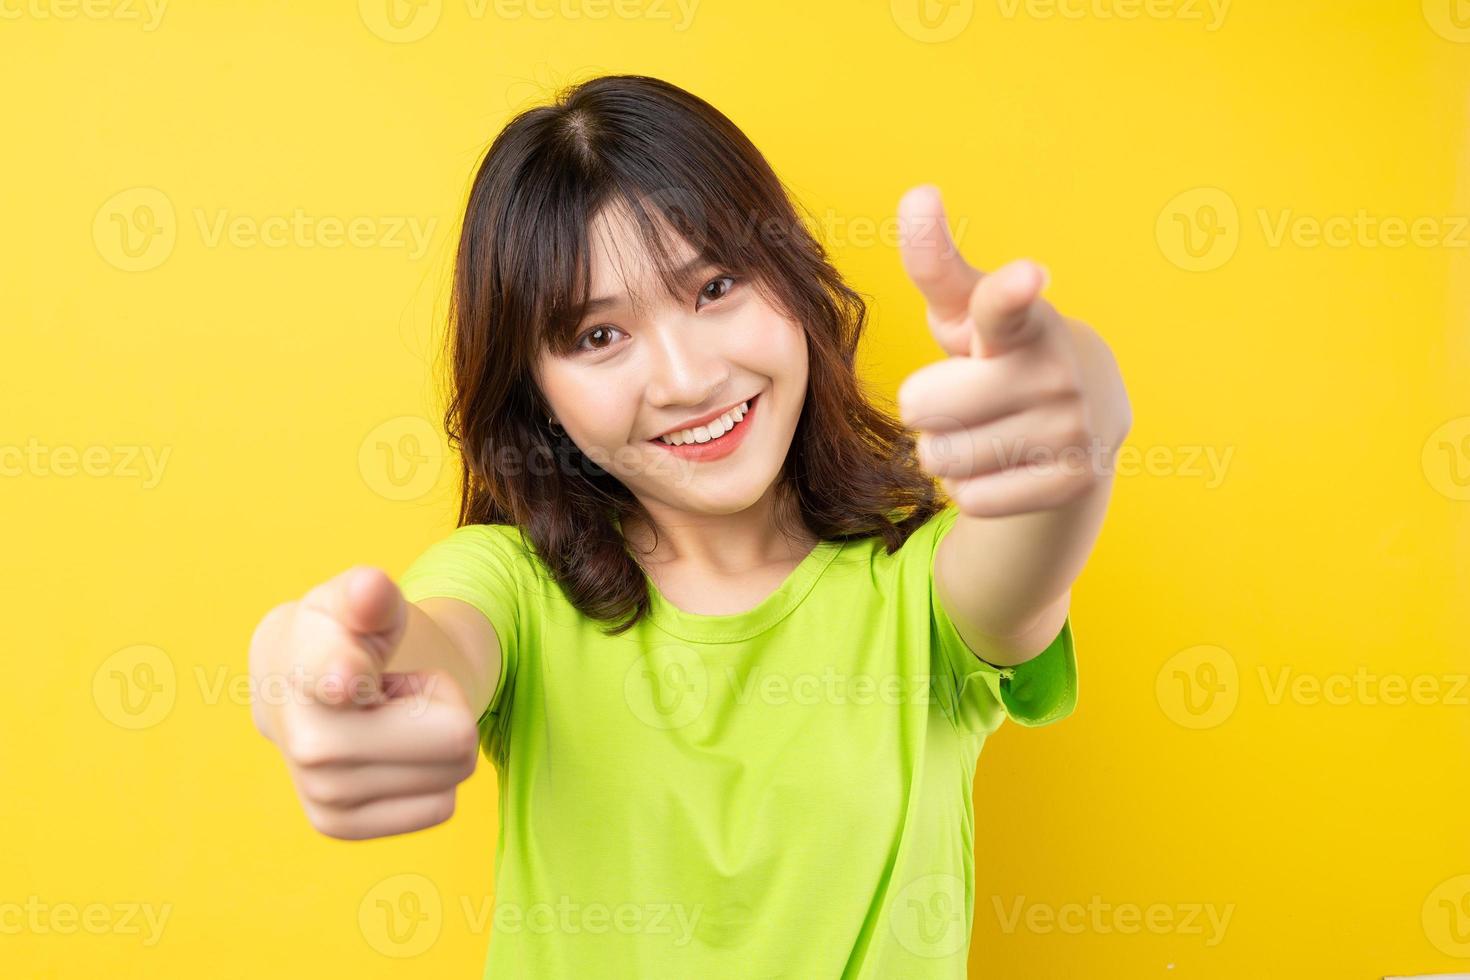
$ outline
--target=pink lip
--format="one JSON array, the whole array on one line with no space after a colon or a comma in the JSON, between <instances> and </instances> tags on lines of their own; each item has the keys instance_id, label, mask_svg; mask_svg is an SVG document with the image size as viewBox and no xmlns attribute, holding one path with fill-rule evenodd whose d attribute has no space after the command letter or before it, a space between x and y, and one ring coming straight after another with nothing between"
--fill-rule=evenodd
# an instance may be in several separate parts
<instances>
[{"instance_id":1,"label":"pink lip","mask_svg":"<svg viewBox=\"0 0 1470 980\"><path fill-rule=\"evenodd\" d=\"M703 443L691 443L678 446L673 446L656 439L650 440L653 444L679 457L690 461L705 462L720 459L733 453L745 439L757 410L759 394L749 399L749 409L738 424L729 432L719 438Z\"/></svg>"}]
</instances>

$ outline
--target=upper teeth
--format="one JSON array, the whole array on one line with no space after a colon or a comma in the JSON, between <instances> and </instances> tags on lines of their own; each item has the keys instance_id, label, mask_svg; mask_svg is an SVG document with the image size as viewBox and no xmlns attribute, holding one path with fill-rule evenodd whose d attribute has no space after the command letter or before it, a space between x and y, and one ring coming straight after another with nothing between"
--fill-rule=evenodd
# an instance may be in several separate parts
<instances>
[{"instance_id":1,"label":"upper teeth","mask_svg":"<svg viewBox=\"0 0 1470 980\"><path fill-rule=\"evenodd\" d=\"M666 444L675 446L691 443L704 443L718 438L731 430L742 419L749 409L749 402L746 401L705 425L698 426L691 429L687 428L676 433L660 436L659 439Z\"/></svg>"}]
</instances>

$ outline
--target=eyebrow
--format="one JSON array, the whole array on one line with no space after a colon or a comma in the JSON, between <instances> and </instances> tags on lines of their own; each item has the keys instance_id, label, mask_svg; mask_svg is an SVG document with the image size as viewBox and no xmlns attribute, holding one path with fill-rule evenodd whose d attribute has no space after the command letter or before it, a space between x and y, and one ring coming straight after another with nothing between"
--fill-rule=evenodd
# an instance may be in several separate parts
<instances>
[{"instance_id":1,"label":"eyebrow","mask_svg":"<svg viewBox=\"0 0 1470 980\"><path fill-rule=\"evenodd\" d=\"M696 271L706 266L713 264L708 256L701 254L694 257L674 271L674 275L677 281L684 282ZM622 301L623 296L603 296L589 300L585 306L584 317L589 316L616 305Z\"/></svg>"}]
</instances>

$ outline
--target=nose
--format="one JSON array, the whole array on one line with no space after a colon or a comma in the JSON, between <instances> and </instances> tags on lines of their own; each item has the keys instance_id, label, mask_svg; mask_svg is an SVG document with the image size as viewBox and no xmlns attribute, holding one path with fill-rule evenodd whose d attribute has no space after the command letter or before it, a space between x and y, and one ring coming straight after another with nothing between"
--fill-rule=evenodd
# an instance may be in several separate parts
<instances>
[{"instance_id":1,"label":"nose","mask_svg":"<svg viewBox=\"0 0 1470 980\"><path fill-rule=\"evenodd\" d=\"M658 408L680 406L697 407L708 404L726 387L730 376L729 364L721 352L705 338L692 318L675 318L662 322L653 332L650 348L652 361L646 395L648 402Z\"/></svg>"}]
</instances>

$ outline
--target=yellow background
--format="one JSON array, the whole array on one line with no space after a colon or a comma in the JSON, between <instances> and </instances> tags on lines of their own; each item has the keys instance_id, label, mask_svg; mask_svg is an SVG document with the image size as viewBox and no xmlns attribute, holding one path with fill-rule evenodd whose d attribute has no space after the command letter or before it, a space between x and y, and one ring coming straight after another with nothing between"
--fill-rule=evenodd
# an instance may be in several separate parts
<instances>
[{"instance_id":1,"label":"yellow background","mask_svg":"<svg viewBox=\"0 0 1470 980\"><path fill-rule=\"evenodd\" d=\"M452 237L474 161L506 118L563 83L614 70L658 74L707 98L743 127L826 229L838 264L874 303L862 371L888 396L909 372L938 357L893 246L895 201L914 183L939 184L967 256L982 268L1027 255L1051 267L1053 302L1099 329L1116 351L1134 402L1133 457L1073 606L1082 684L1077 714L1045 730L1004 726L982 753L977 782L979 856L972 977L1367 977L1470 969L1470 861L1466 631L1470 624L1470 259L1467 123L1470 11L1463 2L1240 2L1214 10L1199 0L1071 0L1069 5L980 0L837 3L702 0L686 22L672 0L400 3L253 2L170 4L155 21L140 3L7 0L0 7L0 158L1 446L37 450L0 478L9 672L0 690L0 973L7 977L477 976L483 959L496 822L493 768L483 758L450 824L401 838L344 844L309 828L278 756L251 726L245 680L247 638L264 611L357 561L398 570L453 523L453 472L438 441L434 367ZM357 244L336 244L316 230L257 240L295 213L358 226ZM1419 243L1389 245L1378 231L1330 224L1359 214L1419 225ZM1311 237L1312 221L1348 231L1334 246ZM169 916L150 944L142 911ZM1383 703L1418 683L1421 703ZM429 232L421 248L394 226Z\"/></svg>"}]
</instances>

